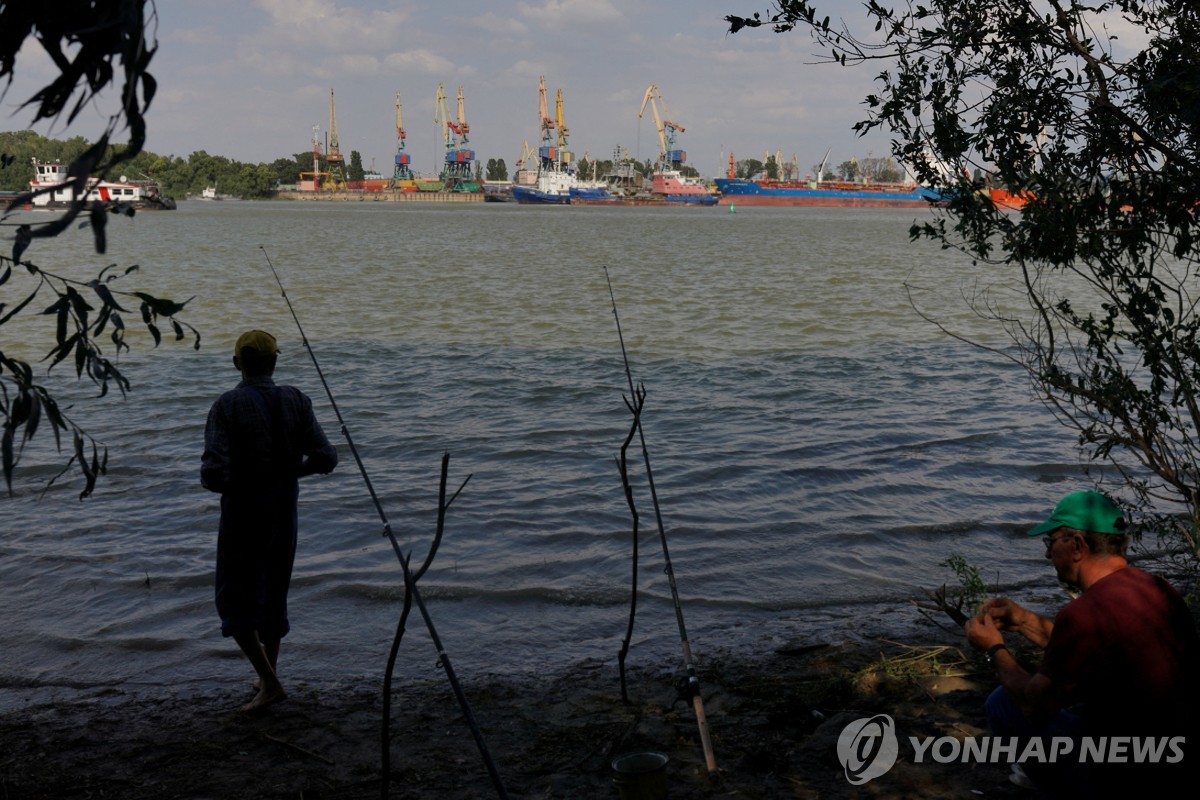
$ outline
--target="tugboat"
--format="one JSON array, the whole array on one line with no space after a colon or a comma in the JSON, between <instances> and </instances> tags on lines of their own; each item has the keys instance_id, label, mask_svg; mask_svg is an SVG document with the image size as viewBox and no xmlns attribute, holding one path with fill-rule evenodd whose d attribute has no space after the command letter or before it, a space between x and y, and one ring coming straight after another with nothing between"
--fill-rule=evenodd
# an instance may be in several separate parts
<instances>
[{"instance_id":1,"label":"tugboat","mask_svg":"<svg viewBox=\"0 0 1200 800\"><path fill-rule=\"evenodd\" d=\"M562 90L558 90L556 98L556 112L554 120L548 116L544 75L540 80L539 90L540 122L543 144L538 150L539 164L536 186L519 185L512 186L512 195L520 204L540 204L567 205L581 197L601 198L607 195L603 182L582 182L570 168L572 154L565 149L568 141L569 131L564 124ZM551 131L556 129L557 133L556 143Z\"/></svg>"},{"instance_id":2,"label":"tugboat","mask_svg":"<svg viewBox=\"0 0 1200 800\"><path fill-rule=\"evenodd\" d=\"M162 194L157 183L153 181L131 181L122 175L116 182L89 177L86 183L85 195L82 199L86 202L99 202L109 205L130 207L141 210L173 210L177 207L174 200ZM68 166L61 162L41 162L34 158L35 178L30 181L31 205L35 208L66 208L77 199L75 188L68 175Z\"/></svg>"}]
</instances>

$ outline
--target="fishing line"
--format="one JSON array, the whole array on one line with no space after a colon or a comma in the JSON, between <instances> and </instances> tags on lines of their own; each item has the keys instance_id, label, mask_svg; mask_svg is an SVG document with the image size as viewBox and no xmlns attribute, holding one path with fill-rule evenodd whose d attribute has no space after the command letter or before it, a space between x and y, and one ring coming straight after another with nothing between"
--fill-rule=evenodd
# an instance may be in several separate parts
<instances>
[{"instance_id":1,"label":"fishing line","mask_svg":"<svg viewBox=\"0 0 1200 800\"><path fill-rule=\"evenodd\" d=\"M650 462L650 458L640 417L641 403L633 381L609 272L605 265L604 272L609 292L630 393L636 408L634 424L639 436L647 478L665 563L664 571L667 576L675 611L687 677L687 692L691 695L707 766L710 777L716 778L718 774L698 679L687 634L677 587Z\"/></svg>"},{"instance_id":2,"label":"fishing line","mask_svg":"<svg viewBox=\"0 0 1200 800\"><path fill-rule=\"evenodd\" d=\"M332 392L279 275L264 247L260 245L263 254L298 330L304 346L308 353L323 386L339 424L341 432L349 447L383 526L383 534L387 536L401 565L406 591L419 609L438 655L438 661L445 672L480 752L497 793L502 798L507 798L507 794L455 672L417 587L415 578L410 571L409 556L405 555L394 533ZM432 552L419 573L424 573L432 556ZM439 529L441 523L439 511Z\"/></svg>"}]
</instances>

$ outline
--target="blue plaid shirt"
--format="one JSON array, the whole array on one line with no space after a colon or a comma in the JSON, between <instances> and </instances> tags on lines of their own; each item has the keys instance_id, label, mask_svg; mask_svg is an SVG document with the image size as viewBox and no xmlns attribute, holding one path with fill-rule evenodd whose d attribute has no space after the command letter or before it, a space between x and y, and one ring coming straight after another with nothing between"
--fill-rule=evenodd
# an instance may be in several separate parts
<instances>
[{"instance_id":1,"label":"blue plaid shirt","mask_svg":"<svg viewBox=\"0 0 1200 800\"><path fill-rule=\"evenodd\" d=\"M213 492L254 491L267 482L294 481L303 475L332 472L338 461L336 448L329 442L313 412L310 399L296 387L278 386L268 376L252 376L220 396L210 409L205 430L205 445L201 467L201 484Z\"/></svg>"}]
</instances>

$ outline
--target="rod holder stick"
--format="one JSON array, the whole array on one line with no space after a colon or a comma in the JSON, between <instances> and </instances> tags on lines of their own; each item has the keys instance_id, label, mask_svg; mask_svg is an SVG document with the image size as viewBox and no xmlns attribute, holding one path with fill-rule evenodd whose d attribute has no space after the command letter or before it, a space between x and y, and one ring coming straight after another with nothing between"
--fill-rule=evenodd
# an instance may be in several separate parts
<instances>
[{"instance_id":1,"label":"rod holder stick","mask_svg":"<svg viewBox=\"0 0 1200 800\"><path fill-rule=\"evenodd\" d=\"M650 462L644 431L640 413L635 416L635 423L639 437L650 492L665 563L664 571L671 591L687 677L687 691L691 694L707 768L710 778L718 778L718 772L699 684L684 621L683 613L669 551L668 544ZM630 393L632 397L637 397L623 335L609 271L605 265L604 272L610 297Z\"/></svg>"},{"instance_id":2,"label":"rod holder stick","mask_svg":"<svg viewBox=\"0 0 1200 800\"><path fill-rule=\"evenodd\" d=\"M264 257L279 288L340 425L341 431L355 460L362 478L383 525L383 534L387 536L401 565L406 590L411 596L422 616L438 655L439 663L445 672L473 735L490 777L499 797L506 800L508 796L448 656L442 645L432 620L417 588L416 581L409 568L409 557L405 555L395 535L331 390L278 273L264 247L260 245Z\"/></svg>"}]
</instances>

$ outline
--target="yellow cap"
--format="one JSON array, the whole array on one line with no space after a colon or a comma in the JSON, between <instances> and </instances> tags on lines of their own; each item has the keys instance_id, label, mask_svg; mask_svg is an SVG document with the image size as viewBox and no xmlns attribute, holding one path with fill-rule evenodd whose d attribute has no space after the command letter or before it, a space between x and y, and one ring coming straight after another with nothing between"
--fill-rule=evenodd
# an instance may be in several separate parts
<instances>
[{"instance_id":1,"label":"yellow cap","mask_svg":"<svg viewBox=\"0 0 1200 800\"><path fill-rule=\"evenodd\" d=\"M279 352L275 337L265 331L257 330L250 330L240 335L235 346L235 356L241 356L243 348L252 348L262 355L273 355Z\"/></svg>"}]
</instances>

